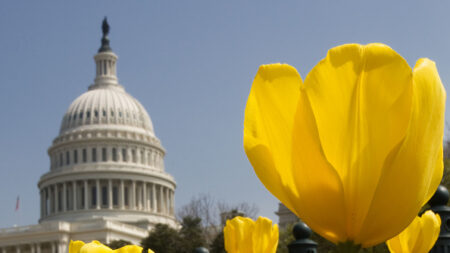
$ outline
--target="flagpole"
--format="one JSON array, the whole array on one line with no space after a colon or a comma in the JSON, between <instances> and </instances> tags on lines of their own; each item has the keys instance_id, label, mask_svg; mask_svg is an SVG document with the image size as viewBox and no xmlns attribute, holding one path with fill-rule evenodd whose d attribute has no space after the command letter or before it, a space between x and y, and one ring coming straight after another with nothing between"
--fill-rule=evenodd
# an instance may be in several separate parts
<instances>
[{"instance_id":1,"label":"flagpole","mask_svg":"<svg viewBox=\"0 0 450 253\"><path fill-rule=\"evenodd\" d=\"M15 211L16 215L16 222L15 226L20 226L20 195L18 195L16 201Z\"/></svg>"}]
</instances>

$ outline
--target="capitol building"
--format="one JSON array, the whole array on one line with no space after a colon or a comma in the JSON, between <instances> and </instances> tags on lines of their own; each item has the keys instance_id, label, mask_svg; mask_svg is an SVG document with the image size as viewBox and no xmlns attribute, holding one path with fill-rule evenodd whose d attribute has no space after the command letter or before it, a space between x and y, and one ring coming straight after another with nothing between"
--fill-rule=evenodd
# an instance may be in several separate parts
<instances>
[{"instance_id":1,"label":"capitol building","mask_svg":"<svg viewBox=\"0 0 450 253\"><path fill-rule=\"evenodd\" d=\"M178 226L174 214L174 194L176 185L173 177L165 172L164 163L165 151L154 131L151 119L144 107L119 84L116 73L117 55L110 49L108 36L109 28L105 18L102 25L103 34L101 46L94 58L96 65L96 76L93 84L89 86L87 91L74 100L63 117L59 133L53 141L48 151L50 162L49 171L41 176L38 185L40 196L40 215L39 224L33 225L0 229L0 253L66 253L70 240L90 241L95 239L105 243L121 239L137 244L148 235L148 231L157 223L163 223L173 227Z\"/></svg>"}]
</instances>

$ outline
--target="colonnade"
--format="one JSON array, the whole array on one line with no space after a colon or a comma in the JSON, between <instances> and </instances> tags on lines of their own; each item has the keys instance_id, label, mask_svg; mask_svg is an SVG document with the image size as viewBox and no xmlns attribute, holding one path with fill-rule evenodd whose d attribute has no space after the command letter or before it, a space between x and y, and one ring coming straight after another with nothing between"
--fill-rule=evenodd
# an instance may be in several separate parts
<instances>
[{"instance_id":1,"label":"colonnade","mask_svg":"<svg viewBox=\"0 0 450 253\"><path fill-rule=\"evenodd\" d=\"M116 145L112 146L99 146L76 148L77 147L61 150L50 153L51 166L51 170L63 167L64 166L71 166L75 164L105 162L122 162L147 165L159 168L163 168L163 158L164 154L160 151L148 148L129 147L125 146Z\"/></svg>"},{"instance_id":2,"label":"colonnade","mask_svg":"<svg viewBox=\"0 0 450 253\"><path fill-rule=\"evenodd\" d=\"M89 179L85 180L77 180L62 182L45 186L40 189L41 208L41 218L63 212L72 211L97 209L134 210L171 215L174 215L174 190L166 186L158 184L143 181L120 179Z\"/></svg>"},{"instance_id":3,"label":"colonnade","mask_svg":"<svg viewBox=\"0 0 450 253\"><path fill-rule=\"evenodd\" d=\"M54 241L46 241L44 242L28 242L25 244L20 244L12 246L5 246L1 247L1 251L0 253L64 253L68 252L67 248L68 244L66 242Z\"/></svg>"}]
</instances>

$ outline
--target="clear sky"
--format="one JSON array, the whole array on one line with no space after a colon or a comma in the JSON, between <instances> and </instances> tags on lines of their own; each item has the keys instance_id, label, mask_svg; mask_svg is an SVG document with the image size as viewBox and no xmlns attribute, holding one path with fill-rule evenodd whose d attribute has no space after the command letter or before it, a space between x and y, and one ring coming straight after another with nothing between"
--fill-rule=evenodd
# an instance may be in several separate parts
<instances>
[{"instance_id":1,"label":"clear sky","mask_svg":"<svg viewBox=\"0 0 450 253\"><path fill-rule=\"evenodd\" d=\"M277 201L263 186L257 178L244 153L242 145L243 114L250 87L259 65L283 61L295 66L303 77L326 53L329 48L345 43L359 43L382 42L389 45L406 58L412 67L420 57L427 57L436 61L443 83L450 83L450 1L338 1L334 0L252 1L233 0L221 1L203 0L187 1L1 1L0 6L0 103L1 113L0 136L0 227L37 223L39 212L37 181L41 175L49 170L48 148L58 133L63 114L73 100L84 92L93 81L95 72L93 57L100 45L102 18L107 15L111 27L110 36L112 50L119 56L118 75L120 83L143 104L151 116L156 132L167 152L165 160L167 170L177 181L176 206L181 206L200 193L208 193L218 200L234 203L243 202L255 203L261 209L259 214L276 220ZM16 198L20 194L20 212L14 213Z\"/></svg>"}]
</instances>

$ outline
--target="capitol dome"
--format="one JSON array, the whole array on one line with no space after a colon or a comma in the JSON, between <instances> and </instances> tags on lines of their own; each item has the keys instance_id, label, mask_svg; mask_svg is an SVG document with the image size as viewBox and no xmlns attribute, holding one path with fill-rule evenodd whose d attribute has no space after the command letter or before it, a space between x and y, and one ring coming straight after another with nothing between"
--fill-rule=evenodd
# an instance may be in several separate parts
<instances>
[{"instance_id":1,"label":"capitol dome","mask_svg":"<svg viewBox=\"0 0 450 253\"><path fill-rule=\"evenodd\" d=\"M93 128L104 127L105 124L111 127L115 125L117 128L130 127L135 131L145 133L154 137L153 126L151 120L144 107L121 87L114 87L108 86L104 87L93 85L88 91L74 100L65 114L60 129L60 134L71 131L75 131L88 128Z\"/></svg>"},{"instance_id":2,"label":"capitol dome","mask_svg":"<svg viewBox=\"0 0 450 253\"><path fill-rule=\"evenodd\" d=\"M165 171L164 164L165 150L156 136L150 116L142 105L134 98L126 92L123 86L119 84L116 74L117 55L110 49L108 36L109 25L104 21L102 44L94 59L96 63L96 76L93 84L89 86L87 91L73 101L63 117L59 133L48 150L50 161L50 171L42 175L38 184L41 198L40 222L56 220L65 221L78 221L95 219L99 217L139 226L147 229L158 223L176 226L174 211L174 193L176 185L172 176Z\"/></svg>"}]
</instances>

